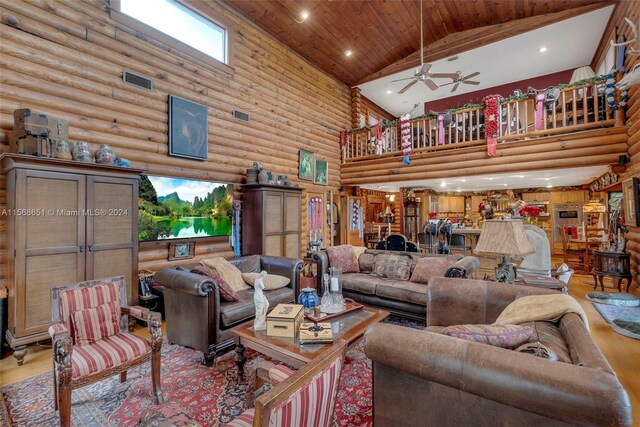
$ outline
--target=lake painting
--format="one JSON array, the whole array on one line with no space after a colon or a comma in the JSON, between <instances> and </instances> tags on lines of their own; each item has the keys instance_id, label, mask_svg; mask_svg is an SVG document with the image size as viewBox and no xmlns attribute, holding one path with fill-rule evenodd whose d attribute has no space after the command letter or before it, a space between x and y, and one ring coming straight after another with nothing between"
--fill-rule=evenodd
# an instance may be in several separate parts
<instances>
[{"instance_id":1,"label":"lake painting","mask_svg":"<svg viewBox=\"0 0 640 427\"><path fill-rule=\"evenodd\" d=\"M232 201L233 185L221 183L194 180L143 175L140 182L139 207L139 240L144 241L219 236L227 236L231 234L233 205Z\"/></svg>"}]
</instances>

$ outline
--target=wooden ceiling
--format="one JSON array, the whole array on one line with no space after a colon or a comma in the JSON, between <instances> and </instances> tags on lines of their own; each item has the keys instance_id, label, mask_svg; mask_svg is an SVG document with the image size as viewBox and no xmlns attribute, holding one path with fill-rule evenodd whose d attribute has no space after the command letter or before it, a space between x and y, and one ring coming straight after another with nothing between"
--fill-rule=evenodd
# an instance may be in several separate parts
<instances>
[{"instance_id":1,"label":"wooden ceiling","mask_svg":"<svg viewBox=\"0 0 640 427\"><path fill-rule=\"evenodd\" d=\"M420 49L420 2L416 0L378 0L372 1L350 0L223 0L228 4L243 14L321 69L349 85L366 81L368 77L414 53ZM546 21L550 20L549 14L561 12L556 20L565 19L578 13L583 13L616 1L609 0L424 0L424 34L427 47L437 41L450 39L454 44L456 34L486 26L495 26L516 20L538 16ZM297 23L302 11L309 11L309 18L302 23ZM546 24L530 19L532 29ZM348 58L343 54L347 50L353 50L353 55Z\"/></svg>"}]
</instances>

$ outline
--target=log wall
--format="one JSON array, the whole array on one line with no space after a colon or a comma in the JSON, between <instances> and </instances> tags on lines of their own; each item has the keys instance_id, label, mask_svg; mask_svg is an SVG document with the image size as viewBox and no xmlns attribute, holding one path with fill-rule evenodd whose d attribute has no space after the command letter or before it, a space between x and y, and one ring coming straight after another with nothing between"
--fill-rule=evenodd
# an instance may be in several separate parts
<instances>
[{"instance_id":1,"label":"log wall","mask_svg":"<svg viewBox=\"0 0 640 427\"><path fill-rule=\"evenodd\" d=\"M629 90L629 100L625 113L628 130L627 153L630 159L623 181L631 177L640 177L640 85L636 85ZM631 29L624 21L624 17L630 18L632 22L637 23L640 18L640 8L635 1L622 1L617 4L604 34L611 34L615 29L618 35L624 33L626 40L632 39L633 35ZM627 251L631 253L631 270L633 277L631 290L640 296L640 227L628 226L629 231L627 235ZM592 62L592 67L597 67L607 50L609 41L603 39ZM640 63L640 56L631 56L627 54L624 67L628 70ZM635 42L631 47L637 48L639 43Z\"/></svg>"},{"instance_id":2,"label":"log wall","mask_svg":"<svg viewBox=\"0 0 640 427\"><path fill-rule=\"evenodd\" d=\"M256 161L276 175L286 175L308 191L319 193L338 190L340 180L338 130L350 128L350 89L322 72L239 14L218 2L192 2L203 11L232 23L232 76L112 20L104 0L0 0L0 153L7 150L7 133L13 126L12 112L18 108L29 108L69 121L71 141L85 140L95 148L100 144L109 144L117 154L132 161L133 166L145 169L151 174L233 183L239 191L246 170ZM207 105L209 109L209 160L202 162L168 156L167 98L170 93ZM319 186L298 179L298 152L301 148L314 152L317 158L329 162L329 186ZM167 265L167 242L140 244L140 267L155 270ZM216 254L231 256L232 251L226 238L197 240L196 259ZM150 92L123 84L121 74L124 68L151 77L155 88ZM0 224L0 279L6 275L6 223ZM306 249L308 235L306 195L301 206L303 218L302 248ZM251 123L239 122L231 117L235 108L251 114ZM4 206L6 182L0 179L0 211Z\"/></svg>"}]
</instances>

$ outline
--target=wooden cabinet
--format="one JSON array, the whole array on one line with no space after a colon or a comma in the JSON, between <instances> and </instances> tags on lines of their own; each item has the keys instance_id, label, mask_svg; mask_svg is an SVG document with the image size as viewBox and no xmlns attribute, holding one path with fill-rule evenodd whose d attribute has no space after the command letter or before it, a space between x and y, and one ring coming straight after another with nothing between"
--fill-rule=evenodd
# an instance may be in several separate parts
<instances>
[{"instance_id":1,"label":"wooden cabinet","mask_svg":"<svg viewBox=\"0 0 640 427\"><path fill-rule=\"evenodd\" d=\"M529 193L523 193L522 196L522 200L526 202L536 202L549 201L550 199L550 193L548 192L533 192Z\"/></svg>"},{"instance_id":2,"label":"wooden cabinet","mask_svg":"<svg viewBox=\"0 0 640 427\"><path fill-rule=\"evenodd\" d=\"M557 191L551 192L551 203L555 203L558 204L562 203L566 204L575 203L586 203L588 196L587 191L579 190L568 190L566 191Z\"/></svg>"},{"instance_id":3,"label":"wooden cabinet","mask_svg":"<svg viewBox=\"0 0 640 427\"><path fill-rule=\"evenodd\" d=\"M1 156L2 170L7 179L7 227L8 259L7 282L10 294L7 341L16 351L19 364L26 353L24 345L49 337L47 332L51 319L50 289L54 287L79 281L122 275L126 277L129 303L137 303L137 284L138 214L138 184L141 171L111 166L89 165L75 162L9 154Z\"/></svg>"},{"instance_id":4,"label":"wooden cabinet","mask_svg":"<svg viewBox=\"0 0 640 427\"><path fill-rule=\"evenodd\" d=\"M292 187L285 187L274 185L243 185L242 254L247 255L259 254L273 256L282 256L294 258L301 258L301 189Z\"/></svg>"},{"instance_id":5,"label":"wooden cabinet","mask_svg":"<svg viewBox=\"0 0 640 427\"><path fill-rule=\"evenodd\" d=\"M465 210L464 196L440 196L438 199L438 213L459 213L464 214Z\"/></svg>"}]
</instances>

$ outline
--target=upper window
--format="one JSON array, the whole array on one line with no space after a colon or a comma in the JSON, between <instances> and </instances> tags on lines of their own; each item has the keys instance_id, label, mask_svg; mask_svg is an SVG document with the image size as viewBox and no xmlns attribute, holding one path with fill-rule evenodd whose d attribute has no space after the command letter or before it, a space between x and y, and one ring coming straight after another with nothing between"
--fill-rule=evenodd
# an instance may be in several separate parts
<instances>
[{"instance_id":1,"label":"upper window","mask_svg":"<svg viewBox=\"0 0 640 427\"><path fill-rule=\"evenodd\" d=\"M227 33L226 29L207 19L175 0L120 0L119 10L123 13L217 60L225 64L228 62Z\"/></svg>"}]
</instances>

